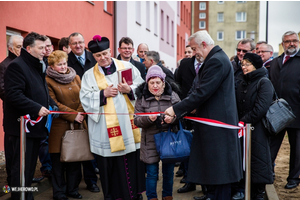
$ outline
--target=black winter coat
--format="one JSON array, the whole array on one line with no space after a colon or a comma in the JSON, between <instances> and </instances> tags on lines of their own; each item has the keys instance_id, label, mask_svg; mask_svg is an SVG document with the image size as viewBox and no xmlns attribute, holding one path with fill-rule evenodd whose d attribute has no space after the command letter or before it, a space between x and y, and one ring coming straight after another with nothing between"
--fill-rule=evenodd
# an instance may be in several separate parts
<instances>
[{"instance_id":1,"label":"black winter coat","mask_svg":"<svg viewBox=\"0 0 300 200\"><path fill-rule=\"evenodd\" d=\"M191 57L193 58L185 58L181 60L180 65L177 69L178 69L175 79L178 84L180 85L181 89L180 98L183 99L187 97L189 95L187 95L193 84L194 79L196 75L195 67L194 64L195 60L195 56Z\"/></svg>"},{"instance_id":2,"label":"black winter coat","mask_svg":"<svg viewBox=\"0 0 300 200\"><path fill-rule=\"evenodd\" d=\"M3 101L5 97L4 80L4 75L7 68L11 61L15 59L16 58L18 57L13 53L9 51L9 53L8 57L5 58L0 64L0 97Z\"/></svg>"},{"instance_id":3,"label":"black winter coat","mask_svg":"<svg viewBox=\"0 0 300 200\"><path fill-rule=\"evenodd\" d=\"M239 77L240 83L238 86L236 93L237 106L238 110L239 120L247 123L251 123L254 128L251 135L251 183L260 183L269 184L273 183L272 168L271 156L269 142L269 134L268 130L264 126L262 120L271 104L273 99L274 91L271 83L269 79L265 78L266 72L264 68L260 68L245 75L241 74Z\"/></svg>"},{"instance_id":4,"label":"black winter coat","mask_svg":"<svg viewBox=\"0 0 300 200\"><path fill-rule=\"evenodd\" d=\"M49 96L48 88L45 79L45 73L42 72L42 65L38 59L34 57L30 54L22 47L20 56L12 61L9 65L4 76L5 91L6 97L5 97L4 120L4 131L10 135L15 136L20 136L20 122L17 120L23 115L30 114L31 119L35 120L38 116L38 114L42 106L49 108L50 101L53 101ZM27 137L34 138L44 138L47 136L48 132L45 126L47 117L43 117L42 121L41 121L33 126L27 125L30 132L26 134Z\"/></svg>"},{"instance_id":5,"label":"black winter coat","mask_svg":"<svg viewBox=\"0 0 300 200\"><path fill-rule=\"evenodd\" d=\"M179 103L173 106L175 113L177 117L182 117L196 108L196 116L198 117L211 119L221 121L228 124L238 125L238 118L235 98L234 79L233 68L226 54L219 46L215 46L209 53L205 59L197 75L198 82L194 81L197 85L192 93L186 98ZM200 123L196 123L195 130L191 147L191 151L189 165L188 181L206 185L216 185L237 182L242 178L242 165L240 143L237 130L221 128L205 125Z\"/></svg>"},{"instance_id":6,"label":"black winter coat","mask_svg":"<svg viewBox=\"0 0 300 200\"><path fill-rule=\"evenodd\" d=\"M96 61L93 56L92 53L86 50L84 50L85 52L85 59L86 59L84 67L82 67L79 61L75 55L72 51L68 54L68 66L72 67L76 72L78 76L79 74L80 79L82 79L83 74L88 70L93 67L96 63Z\"/></svg>"},{"instance_id":7,"label":"black winter coat","mask_svg":"<svg viewBox=\"0 0 300 200\"><path fill-rule=\"evenodd\" d=\"M296 118L287 128L295 128L300 129L300 105L299 107L300 101L300 49L295 56L290 58L286 63L282 64L284 56L283 54L273 60L270 67L269 76L272 83L279 98L283 98L288 102L292 109L294 114L295 114Z\"/></svg>"}]
</instances>

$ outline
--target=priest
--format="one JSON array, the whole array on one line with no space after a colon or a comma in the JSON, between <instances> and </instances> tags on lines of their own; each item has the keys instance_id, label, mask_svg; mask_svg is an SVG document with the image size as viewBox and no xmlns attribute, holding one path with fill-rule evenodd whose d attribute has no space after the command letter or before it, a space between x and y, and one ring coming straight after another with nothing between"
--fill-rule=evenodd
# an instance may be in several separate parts
<instances>
[{"instance_id":1,"label":"priest","mask_svg":"<svg viewBox=\"0 0 300 200\"><path fill-rule=\"evenodd\" d=\"M125 200L142 199L141 193L145 190L145 170L144 165L140 160L140 137L141 139L140 129L134 125L133 119L135 96L134 92L138 85L144 82L138 69L129 62L121 61L111 57L110 42L108 38L97 35L88 43L88 48L92 53L97 62L94 67L85 72L82 78L82 82L80 94L81 103L85 111L89 113L96 113L88 115L88 126L91 152L95 154L100 174L100 179L105 200L112 199L121 199ZM130 81L130 76L123 77L123 79L119 81L119 71L126 69L131 70L132 76ZM129 85L127 81L133 83Z\"/></svg>"}]
</instances>

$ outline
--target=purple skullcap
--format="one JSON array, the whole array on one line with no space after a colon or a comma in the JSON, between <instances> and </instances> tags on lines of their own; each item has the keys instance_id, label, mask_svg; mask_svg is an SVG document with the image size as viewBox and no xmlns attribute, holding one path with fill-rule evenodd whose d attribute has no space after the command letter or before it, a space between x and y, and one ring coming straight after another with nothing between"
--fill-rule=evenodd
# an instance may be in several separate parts
<instances>
[{"instance_id":1,"label":"purple skullcap","mask_svg":"<svg viewBox=\"0 0 300 200\"><path fill-rule=\"evenodd\" d=\"M161 67L158 66L158 65L154 65L150 67L147 72L146 77L146 82L148 82L148 80L152 78L157 77L161 78L163 81L164 83L165 81L165 79L166 75L161 68Z\"/></svg>"}]
</instances>

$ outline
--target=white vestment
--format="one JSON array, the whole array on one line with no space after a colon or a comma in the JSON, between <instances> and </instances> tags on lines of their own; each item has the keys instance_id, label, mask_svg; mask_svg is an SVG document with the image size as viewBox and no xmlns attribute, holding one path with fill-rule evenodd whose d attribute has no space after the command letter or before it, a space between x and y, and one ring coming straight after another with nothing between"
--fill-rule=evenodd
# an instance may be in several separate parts
<instances>
[{"instance_id":1,"label":"white vestment","mask_svg":"<svg viewBox=\"0 0 300 200\"><path fill-rule=\"evenodd\" d=\"M129 116L125 114L129 112L128 111L126 101L122 93L118 93L118 95L112 98L115 106L116 112L121 114L117 115L126 149L121 151L115 152L111 152L110 144L107 129L105 116L96 114L88 114L88 128L90 143L91 152L101 156L106 157L121 156L135 151L140 148L140 143L135 143L133 135L132 128ZM100 108L100 91L97 84L94 74L94 67L85 72L82 78L80 94L80 100L85 112L98 113L104 113L104 109L102 105ZM125 68L132 68L132 76L133 84L130 86L135 96L135 91L136 87L145 81L141 77L139 70L129 62L123 61L119 61L124 63ZM105 75L106 80L108 85L113 84L113 87L117 87L118 83L118 74L117 72L119 68L116 61L112 58L113 61L116 67L116 72L109 75ZM131 101L134 107L135 101Z\"/></svg>"}]
</instances>

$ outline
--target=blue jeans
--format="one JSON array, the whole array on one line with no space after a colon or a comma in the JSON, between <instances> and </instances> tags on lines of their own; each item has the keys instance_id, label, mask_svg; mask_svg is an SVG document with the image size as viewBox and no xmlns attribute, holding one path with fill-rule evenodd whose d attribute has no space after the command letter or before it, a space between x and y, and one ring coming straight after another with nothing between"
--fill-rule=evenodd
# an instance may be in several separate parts
<instances>
[{"instance_id":1,"label":"blue jeans","mask_svg":"<svg viewBox=\"0 0 300 200\"><path fill-rule=\"evenodd\" d=\"M157 181L158 177L159 165L158 163L155 163L151 164L146 164L147 171L146 184L146 193L148 200L150 199L157 198ZM164 163L162 164L163 182L163 186L162 197L171 196L172 196L173 185L174 169L175 163Z\"/></svg>"}]
</instances>

